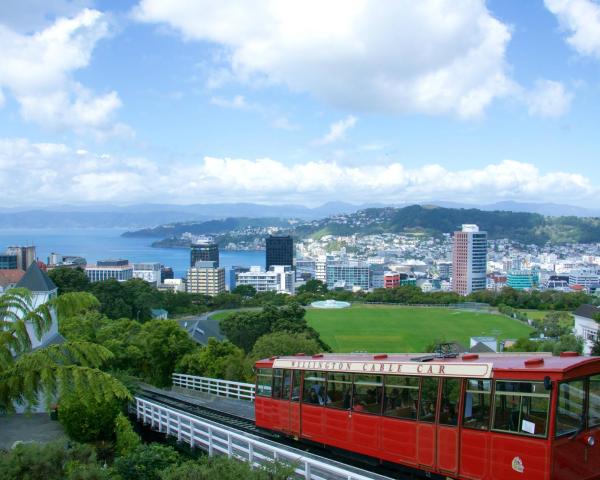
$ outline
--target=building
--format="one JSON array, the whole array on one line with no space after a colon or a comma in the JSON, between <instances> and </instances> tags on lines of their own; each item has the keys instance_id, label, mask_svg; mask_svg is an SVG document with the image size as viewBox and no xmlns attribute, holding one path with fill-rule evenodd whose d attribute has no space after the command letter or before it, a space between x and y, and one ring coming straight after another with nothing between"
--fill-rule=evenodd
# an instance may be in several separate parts
<instances>
[{"instance_id":1,"label":"building","mask_svg":"<svg viewBox=\"0 0 600 480\"><path fill-rule=\"evenodd\" d=\"M187 272L186 285L186 291L189 293L200 294L212 296L225 292L225 269L217 267L216 261L197 261L194 267L189 268Z\"/></svg>"},{"instance_id":2,"label":"building","mask_svg":"<svg viewBox=\"0 0 600 480\"><path fill-rule=\"evenodd\" d=\"M22 270L16 269L0 269L0 295L9 289L14 288L24 275L26 273Z\"/></svg>"},{"instance_id":3,"label":"building","mask_svg":"<svg viewBox=\"0 0 600 480\"><path fill-rule=\"evenodd\" d=\"M600 276L595 270L591 269L580 269L578 270L571 270L569 274L569 279L568 283L571 288L578 285L589 291L590 287L600 282Z\"/></svg>"},{"instance_id":4,"label":"building","mask_svg":"<svg viewBox=\"0 0 600 480\"><path fill-rule=\"evenodd\" d=\"M570 291L569 282L569 275L550 275L547 280L543 287L545 289L563 291L567 292Z\"/></svg>"},{"instance_id":5,"label":"building","mask_svg":"<svg viewBox=\"0 0 600 480\"><path fill-rule=\"evenodd\" d=\"M513 270L508 273L506 282L506 286L514 289L521 290L529 290L535 288L539 285L539 271L535 270Z\"/></svg>"},{"instance_id":6,"label":"building","mask_svg":"<svg viewBox=\"0 0 600 480\"><path fill-rule=\"evenodd\" d=\"M236 288L237 284L237 274L242 273L248 272L250 269L249 267L239 266L232 266L230 270L229 281L229 290L232 291Z\"/></svg>"},{"instance_id":7,"label":"building","mask_svg":"<svg viewBox=\"0 0 600 480\"><path fill-rule=\"evenodd\" d=\"M157 287L159 291L169 291L173 293L181 292L185 292L186 286L183 280L179 278L175 279L166 279L161 283Z\"/></svg>"},{"instance_id":8,"label":"building","mask_svg":"<svg viewBox=\"0 0 600 480\"><path fill-rule=\"evenodd\" d=\"M487 233L480 231L477 225L464 224L461 231L454 232L452 271L453 269L452 281L453 291L462 295L467 295L474 291L481 290L485 290L486 286L487 252Z\"/></svg>"},{"instance_id":9,"label":"building","mask_svg":"<svg viewBox=\"0 0 600 480\"><path fill-rule=\"evenodd\" d=\"M133 278L138 278L143 280L157 287L161 282L161 264L157 262L151 262L149 263L133 263Z\"/></svg>"},{"instance_id":10,"label":"building","mask_svg":"<svg viewBox=\"0 0 600 480\"><path fill-rule=\"evenodd\" d=\"M287 235L269 235L266 240L266 271L269 271L270 267L275 265L282 266L289 266L293 268L294 263L293 261L294 253L293 240L291 236Z\"/></svg>"},{"instance_id":11,"label":"building","mask_svg":"<svg viewBox=\"0 0 600 480\"><path fill-rule=\"evenodd\" d=\"M384 281L385 273L385 266L382 264L371 263L369 266L370 270L369 279L371 289L375 289L384 288L385 280Z\"/></svg>"},{"instance_id":12,"label":"building","mask_svg":"<svg viewBox=\"0 0 600 480\"><path fill-rule=\"evenodd\" d=\"M48 260L48 269L51 269L59 267L64 268L78 268L85 269L87 262L85 258L78 256L74 256L64 255L54 252L49 255Z\"/></svg>"},{"instance_id":13,"label":"building","mask_svg":"<svg viewBox=\"0 0 600 480\"><path fill-rule=\"evenodd\" d=\"M296 278L297 280L306 281L315 278L316 270L316 263L314 259L307 257L305 258L297 259L295 263Z\"/></svg>"},{"instance_id":14,"label":"building","mask_svg":"<svg viewBox=\"0 0 600 480\"><path fill-rule=\"evenodd\" d=\"M133 265L130 265L128 260L124 259L108 259L106 260L98 261L97 264L87 265L85 268L85 272L91 283L111 279L115 279L121 282L126 281L133 278Z\"/></svg>"},{"instance_id":15,"label":"building","mask_svg":"<svg viewBox=\"0 0 600 480\"><path fill-rule=\"evenodd\" d=\"M315 262L315 279L321 281L322 283L327 284L327 263L333 259L333 256L320 255Z\"/></svg>"},{"instance_id":16,"label":"building","mask_svg":"<svg viewBox=\"0 0 600 480\"><path fill-rule=\"evenodd\" d=\"M18 258L16 254L8 254L0 254L0 270L14 270L18 269Z\"/></svg>"},{"instance_id":17,"label":"building","mask_svg":"<svg viewBox=\"0 0 600 480\"><path fill-rule=\"evenodd\" d=\"M445 261L441 261L437 263L437 267L439 276L440 279L445 280L449 280L452 276L452 262Z\"/></svg>"},{"instance_id":18,"label":"building","mask_svg":"<svg viewBox=\"0 0 600 480\"><path fill-rule=\"evenodd\" d=\"M15 255L17 258L17 264L16 268L26 271L31 264L35 262L36 258L36 246L11 246L7 248L6 253L8 255Z\"/></svg>"},{"instance_id":19,"label":"building","mask_svg":"<svg viewBox=\"0 0 600 480\"><path fill-rule=\"evenodd\" d=\"M370 287L370 268L367 263L359 261L332 261L327 263L327 272L326 276L328 289L334 289L339 288L347 290L368 290Z\"/></svg>"},{"instance_id":20,"label":"building","mask_svg":"<svg viewBox=\"0 0 600 480\"><path fill-rule=\"evenodd\" d=\"M598 337L600 324L595 318L600 318L600 308L589 304L583 304L573 312L575 321L574 324L574 335L583 338L584 344L583 353L589 355L594 344Z\"/></svg>"},{"instance_id":21,"label":"building","mask_svg":"<svg viewBox=\"0 0 600 480\"><path fill-rule=\"evenodd\" d=\"M400 284L400 273L396 272L388 271L384 273L384 288L388 289L398 287Z\"/></svg>"},{"instance_id":22,"label":"building","mask_svg":"<svg viewBox=\"0 0 600 480\"><path fill-rule=\"evenodd\" d=\"M289 265L284 266L274 265L267 271L263 270L260 266L251 266L248 272L242 272L237 274L236 285L250 285L254 287L257 292L265 292L270 291L280 293L294 294L295 276L294 272Z\"/></svg>"},{"instance_id":23,"label":"building","mask_svg":"<svg viewBox=\"0 0 600 480\"><path fill-rule=\"evenodd\" d=\"M31 293L31 305L33 309L37 308L56 297L58 293L58 289L48 275L40 269L36 262L33 262L17 283L14 288L27 288ZM33 349L63 340L58 331L58 323L55 310L51 308L51 313L52 322L50 327L39 339L36 333L33 325L30 321L26 323L27 331L31 340Z\"/></svg>"},{"instance_id":24,"label":"building","mask_svg":"<svg viewBox=\"0 0 600 480\"><path fill-rule=\"evenodd\" d=\"M161 270L161 283L163 283L168 279L173 279L174 277L174 272L172 268L170 267L162 267Z\"/></svg>"},{"instance_id":25,"label":"building","mask_svg":"<svg viewBox=\"0 0 600 480\"><path fill-rule=\"evenodd\" d=\"M191 245L190 252L190 267L194 267L198 261L207 262L214 262L216 268L220 267L219 266L219 249L217 244L209 242L200 242Z\"/></svg>"}]
</instances>

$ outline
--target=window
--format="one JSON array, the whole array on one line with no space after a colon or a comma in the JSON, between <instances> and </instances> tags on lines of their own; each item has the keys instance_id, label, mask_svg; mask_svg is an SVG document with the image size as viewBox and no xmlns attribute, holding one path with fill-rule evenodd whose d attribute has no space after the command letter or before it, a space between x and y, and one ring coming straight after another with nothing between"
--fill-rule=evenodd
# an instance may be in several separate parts
<instances>
[{"instance_id":1,"label":"window","mask_svg":"<svg viewBox=\"0 0 600 480\"><path fill-rule=\"evenodd\" d=\"M556 417L556 436L560 436L578 431L584 427L585 389L585 384L583 380L575 380L575 381L560 383L559 387L557 408Z\"/></svg>"},{"instance_id":2,"label":"window","mask_svg":"<svg viewBox=\"0 0 600 480\"><path fill-rule=\"evenodd\" d=\"M352 402L352 409L357 412L375 413L379 414L381 410L382 391L383 387L381 376L369 375L354 375L354 390Z\"/></svg>"},{"instance_id":3,"label":"window","mask_svg":"<svg viewBox=\"0 0 600 480\"><path fill-rule=\"evenodd\" d=\"M489 428L491 397L491 381L487 380L467 379L464 400L464 405L463 426L467 428L486 430Z\"/></svg>"},{"instance_id":4,"label":"window","mask_svg":"<svg viewBox=\"0 0 600 480\"><path fill-rule=\"evenodd\" d=\"M281 398L282 394L283 374L283 369L273 369L273 383L272 398L277 399Z\"/></svg>"},{"instance_id":5,"label":"window","mask_svg":"<svg viewBox=\"0 0 600 480\"><path fill-rule=\"evenodd\" d=\"M423 377L421 385L420 412L418 420L425 422L435 422L439 378Z\"/></svg>"},{"instance_id":6,"label":"window","mask_svg":"<svg viewBox=\"0 0 600 480\"><path fill-rule=\"evenodd\" d=\"M281 398L285 400L289 400L290 396L291 383L292 379L292 370L284 370L283 373L283 381L282 394Z\"/></svg>"},{"instance_id":7,"label":"window","mask_svg":"<svg viewBox=\"0 0 600 480\"><path fill-rule=\"evenodd\" d=\"M257 380L256 395L270 397L272 389L271 385L272 383L272 369L269 368L265 369L258 369L257 376Z\"/></svg>"},{"instance_id":8,"label":"window","mask_svg":"<svg viewBox=\"0 0 600 480\"><path fill-rule=\"evenodd\" d=\"M600 425L600 375L590 376L589 383L589 397L588 420L588 428Z\"/></svg>"},{"instance_id":9,"label":"window","mask_svg":"<svg viewBox=\"0 0 600 480\"><path fill-rule=\"evenodd\" d=\"M543 382L525 382L497 381L494 403L494 414L493 429L496 430L534 436L542 437L546 436L549 404L549 393L545 390Z\"/></svg>"},{"instance_id":10,"label":"window","mask_svg":"<svg viewBox=\"0 0 600 480\"><path fill-rule=\"evenodd\" d=\"M350 409L351 403L352 381L351 374L345 373L329 373L327 381L327 406L332 408L345 409Z\"/></svg>"},{"instance_id":11,"label":"window","mask_svg":"<svg viewBox=\"0 0 600 480\"><path fill-rule=\"evenodd\" d=\"M301 370L295 370L291 372L293 373L292 380L292 384L291 401L297 402L300 400L301 384Z\"/></svg>"},{"instance_id":12,"label":"window","mask_svg":"<svg viewBox=\"0 0 600 480\"><path fill-rule=\"evenodd\" d=\"M418 406L419 392L419 378L415 377L391 376L385 376L385 385L384 415L392 417L408 419L416 419Z\"/></svg>"},{"instance_id":13,"label":"window","mask_svg":"<svg viewBox=\"0 0 600 480\"><path fill-rule=\"evenodd\" d=\"M458 422L458 414L461 384L461 379L455 378L450 378L442 380L442 392L439 423L443 425L447 425L456 426Z\"/></svg>"},{"instance_id":14,"label":"window","mask_svg":"<svg viewBox=\"0 0 600 480\"><path fill-rule=\"evenodd\" d=\"M324 372L319 372L305 371L304 374L303 403L318 405L325 405L325 382L326 378Z\"/></svg>"}]
</instances>

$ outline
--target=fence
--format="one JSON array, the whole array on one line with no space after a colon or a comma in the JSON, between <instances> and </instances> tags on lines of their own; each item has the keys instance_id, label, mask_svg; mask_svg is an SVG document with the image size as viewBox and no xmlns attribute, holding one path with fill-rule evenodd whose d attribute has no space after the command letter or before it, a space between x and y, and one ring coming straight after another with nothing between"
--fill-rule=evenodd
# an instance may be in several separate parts
<instances>
[{"instance_id":1,"label":"fence","mask_svg":"<svg viewBox=\"0 0 600 480\"><path fill-rule=\"evenodd\" d=\"M253 401L255 396L255 384L223 380L212 378L195 376L184 374L174 373L172 377L173 385L179 387L194 390L219 396Z\"/></svg>"},{"instance_id":2,"label":"fence","mask_svg":"<svg viewBox=\"0 0 600 480\"><path fill-rule=\"evenodd\" d=\"M250 463L254 466L266 465L276 461L294 466L297 478L309 480L384 480L386 477L368 472L304 452L292 447L284 447L276 443L202 418L189 415L183 412L140 397L135 397L135 412L138 420L158 431L177 438L179 442L189 444L191 448L200 448L212 455L223 455Z\"/></svg>"}]
</instances>

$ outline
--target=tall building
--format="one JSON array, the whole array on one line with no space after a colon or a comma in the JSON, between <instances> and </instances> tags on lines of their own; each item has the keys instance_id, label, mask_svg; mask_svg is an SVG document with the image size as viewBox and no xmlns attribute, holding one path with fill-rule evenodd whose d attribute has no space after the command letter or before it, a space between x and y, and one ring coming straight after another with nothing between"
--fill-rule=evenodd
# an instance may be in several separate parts
<instances>
[{"instance_id":1,"label":"tall building","mask_svg":"<svg viewBox=\"0 0 600 480\"><path fill-rule=\"evenodd\" d=\"M198 261L207 262L214 262L217 269L219 266L219 252L218 245L214 243L206 242L202 242L200 243L196 243L191 245L190 256L190 267L194 267Z\"/></svg>"},{"instance_id":2,"label":"tall building","mask_svg":"<svg viewBox=\"0 0 600 480\"><path fill-rule=\"evenodd\" d=\"M271 291L281 293L294 294L295 280L295 275L290 266L274 265L268 271L264 271L260 266L251 266L248 272L242 272L237 274L236 285L250 285L254 287L257 292L264 292Z\"/></svg>"},{"instance_id":3,"label":"tall building","mask_svg":"<svg viewBox=\"0 0 600 480\"><path fill-rule=\"evenodd\" d=\"M133 278L133 265L130 265L128 260L124 259L109 259L98 261L96 265L86 265L85 272L91 282L96 282L111 279L115 279L118 281L126 281Z\"/></svg>"},{"instance_id":4,"label":"tall building","mask_svg":"<svg viewBox=\"0 0 600 480\"><path fill-rule=\"evenodd\" d=\"M266 240L266 270L269 270L271 266L279 265L282 266L289 266L293 268L293 262L294 250L292 237L288 235L283 236L279 235L269 235Z\"/></svg>"},{"instance_id":5,"label":"tall building","mask_svg":"<svg viewBox=\"0 0 600 480\"><path fill-rule=\"evenodd\" d=\"M232 266L230 270L229 279L229 290L232 291L236 288L237 284L237 275L240 273L244 273L250 271L249 267L239 266Z\"/></svg>"},{"instance_id":6,"label":"tall building","mask_svg":"<svg viewBox=\"0 0 600 480\"><path fill-rule=\"evenodd\" d=\"M212 261L197 261L194 267L189 268L187 272L186 289L187 293L192 293L213 296L225 292L225 269L217 266L216 262Z\"/></svg>"},{"instance_id":7,"label":"tall building","mask_svg":"<svg viewBox=\"0 0 600 480\"><path fill-rule=\"evenodd\" d=\"M529 290L538 286L539 284L539 270L512 270L508 272L507 278L506 285L514 289L521 290Z\"/></svg>"},{"instance_id":8,"label":"tall building","mask_svg":"<svg viewBox=\"0 0 600 480\"><path fill-rule=\"evenodd\" d=\"M16 254L8 254L0 254L0 269L7 270L13 270L18 269L18 258Z\"/></svg>"},{"instance_id":9,"label":"tall building","mask_svg":"<svg viewBox=\"0 0 600 480\"><path fill-rule=\"evenodd\" d=\"M452 262L443 261L439 261L438 263L437 261L437 266L440 280L441 279L448 280L452 277Z\"/></svg>"},{"instance_id":10,"label":"tall building","mask_svg":"<svg viewBox=\"0 0 600 480\"><path fill-rule=\"evenodd\" d=\"M326 267L327 289L364 290L370 289L370 267L367 263L358 261L345 261L328 261Z\"/></svg>"},{"instance_id":11,"label":"tall building","mask_svg":"<svg viewBox=\"0 0 600 480\"><path fill-rule=\"evenodd\" d=\"M36 246L11 246L7 248L6 253L8 255L15 255L17 258L17 268L26 271L32 263L34 263L36 259Z\"/></svg>"},{"instance_id":12,"label":"tall building","mask_svg":"<svg viewBox=\"0 0 600 480\"><path fill-rule=\"evenodd\" d=\"M453 272L452 279L452 287L453 291L462 295L467 295L474 291L486 289L487 247L487 233L479 230L478 225L464 224L461 231L454 232L453 259L452 268Z\"/></svg>"},{"instance_id":13,"label":"tall building","mask_svg":"<svg viewBox=\"0 0 600 480\"><path fill-rule=\"evenodd\" d=\"M133 266L133 278L138 278L157 286L161 283L161 264L158 262L149 262L147 263L135 263Z\"/></svg>"}]
</instances>

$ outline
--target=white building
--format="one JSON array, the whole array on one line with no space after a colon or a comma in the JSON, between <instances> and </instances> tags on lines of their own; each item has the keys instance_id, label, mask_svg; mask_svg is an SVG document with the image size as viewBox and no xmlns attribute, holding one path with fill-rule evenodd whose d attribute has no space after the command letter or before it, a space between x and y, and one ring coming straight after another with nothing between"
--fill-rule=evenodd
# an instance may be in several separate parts
<instances>
[{"instance_id":1,"label":"white building","mask_svg":"<svg viewBox=\"0 0 600 480\"><path fill-rule=\"evenodd\" d=\"M238 273L236 277L236 285L250 285L254 287L257 292L263 292L272 291L280 293L285 293L293 295L295 291L295 282L293 270L288 266L282 266L274 265L268 271L264 271L260 266L252 266L248 272Z\"/></svg>"},{"instance_id":2,"label":"white building","mask_svg":"<svg viewBox=\"0 0 600 480\"><path fill-rule=\"evenodd\" d=\"M94 265L89 265L85 267L85 272L91 282L95 282L107 280L111 278L121 282L126 281L133 278L133 266L129 264L128 260L121 259L115 260L107 260L99 261Z\"/></svg>"},{"instance_id":3,"label":"white building","mask_svg":"<svg viewBox=\"0 0 600 480\"><path fill-rule=\"evenodd\" d=\"M600 276L595 270L591 269L580 269L578 270L571 270L569 274L569 286L572 287L576 285L583 286L588 292L591 286L600 283Z\"/></svg>"},{"instance_id":4,"label":"white building","mask_svg":"<svg viewBox=\"0 0 600 480\"><path fill-rule=\"evenodd\" d=\"M585 304L575 310L574 315L575 322L574 329L574 334L579 337L583 337L584 342L583 354L590 354L593 345L598 337L600 323L593 318L597 315L600 315L600 307Z\"/></svg>"},{"instance_id":5,"label":"white building","mask_svg":"<svg viewBox=\"0 0 600 480\"><path fill-rule=\"evenodd\" d=\"M138 278L157 286L161 283L161 264L157 262L153 262L149 263L133 263L133 278Z\"/></svg>"},{"instance_id":6,"label":"white building","mask_svg":"<svg viewBox=\"0 0 600 480\"><path fill-rule=\"evenodd\" d=\"M212 261L197 261L194 267L189 268L187 272L186 285L186 291L189 293L200 294L212 296L225 292L225 269L222 267L216 267L216 262Z\"/></svg>"},{"instance_id":7,"label":"white building","mask_svg":"<svg viewBox=\"0 0 600 480\"><path fill-rule=\"evenodd\" d=\"M319 280L325 284L327 283L327 267L328 255L320 255L315 262L315 279Z\"/></svg>"},{"instance_id":8,"label":"white building","mask_svg":"<svg viewBox=\"0 0 600 480\"><path fill-rule=\"evenodd\" d=\"M158 289L161 291L170 291L174 293L179 292L184 292L186 289L186 285L183 280L179 278L173 279L165 279L164 282L158 285Z\"/></svg>"}]
</instances>

